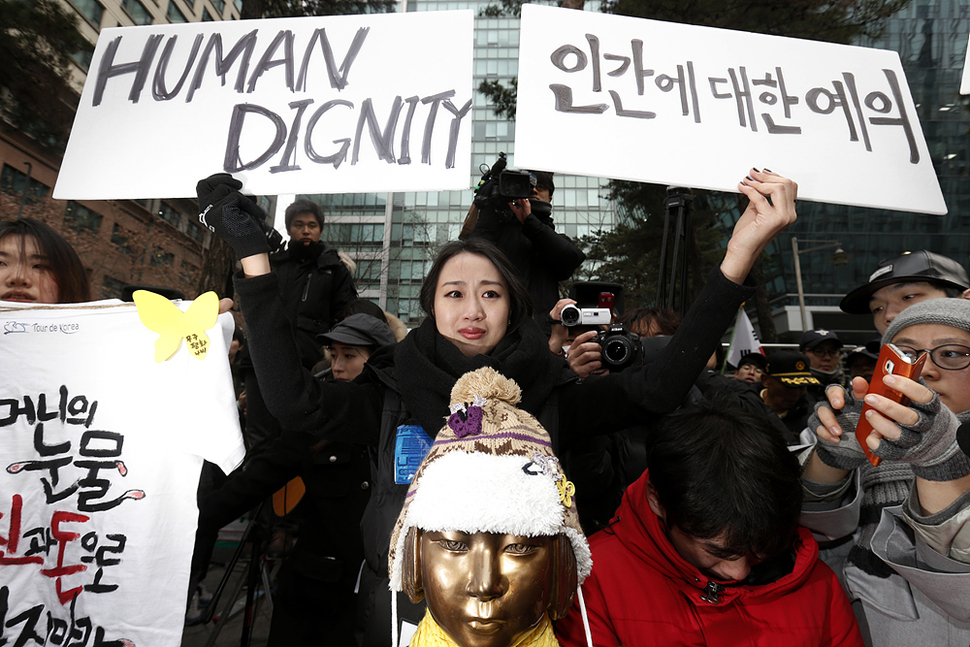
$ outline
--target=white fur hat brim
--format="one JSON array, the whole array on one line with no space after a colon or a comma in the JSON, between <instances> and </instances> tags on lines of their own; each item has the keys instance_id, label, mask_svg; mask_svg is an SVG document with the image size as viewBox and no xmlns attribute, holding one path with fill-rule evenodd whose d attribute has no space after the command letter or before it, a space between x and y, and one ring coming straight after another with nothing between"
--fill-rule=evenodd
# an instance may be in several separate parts
<instances>
[{"instance_id":1,"label":"white fur hat brim","mask_svg":"<svg viewBox=\"0 0 970 647\"><path fill-rule=\"evenodd\" d=\"M486 532L532 537L564 534L569 538L576 558L580 583L589 575L592 563L588 545L581 533L565 525L565 510L556 482L552 476L545 474L525 456L462 452L447 453L429 464L409 494L405 519L398 536L391 572L391 590L402 591L402 559L405 537L412 526L427 531L443 531L456 530L469 533Z\"/></svg>"}]
</instances>

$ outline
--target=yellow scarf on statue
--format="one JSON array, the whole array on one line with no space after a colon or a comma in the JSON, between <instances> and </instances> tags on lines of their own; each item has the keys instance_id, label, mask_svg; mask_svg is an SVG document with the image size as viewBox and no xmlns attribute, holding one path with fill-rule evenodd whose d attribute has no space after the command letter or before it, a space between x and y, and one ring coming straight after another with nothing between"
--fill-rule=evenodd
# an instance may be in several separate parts
<instances>
[{"instance_id":1,"label":"yellow scarf on statue","mask_svg":"<svg viewBox=\"0 0 970 647\"><path fill-rule=\"evenodd\" d=\"M456 642L436 623L430 612L426 612L410 642L410 647L458 647ZM560 647L553 631L552 624L547 614L542 619L537 626L517 643L511 647Z\"/></svg>"}]
</instances>

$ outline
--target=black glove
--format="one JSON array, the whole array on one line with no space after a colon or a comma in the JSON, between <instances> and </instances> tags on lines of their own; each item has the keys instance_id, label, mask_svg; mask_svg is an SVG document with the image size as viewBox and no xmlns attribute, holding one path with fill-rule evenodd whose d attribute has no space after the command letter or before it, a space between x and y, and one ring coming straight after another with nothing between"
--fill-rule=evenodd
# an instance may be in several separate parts
<instances>
[{"instance_id":1,"label":"black glove","mask_svg":"<svg viewBox=\"0 0 970 647\"><path fill-rule=\"evenodd\" d=\"M197 183L197 195L200 207L200 211L206 209L204 208L214 202L210 198L212 193L216 188L224 185L235 191L241 190L243 186L242 182L234 178L229 173L216 173Z\"/></svg>"},{"instance_id":2,"label":"black glove","mask_svg":"<svg viewBox=\"0 0 970 647\"><path fill-rule=\"evenodd\" d=\"M197 185L197 193L200 210L199 221L231 246L239 259L263 253L270 253L270 247L260 223L265 217L265 213L251 200L239 192L243 184L228 174L219 173L200 181Z\"/></svg>"}]
</instances>

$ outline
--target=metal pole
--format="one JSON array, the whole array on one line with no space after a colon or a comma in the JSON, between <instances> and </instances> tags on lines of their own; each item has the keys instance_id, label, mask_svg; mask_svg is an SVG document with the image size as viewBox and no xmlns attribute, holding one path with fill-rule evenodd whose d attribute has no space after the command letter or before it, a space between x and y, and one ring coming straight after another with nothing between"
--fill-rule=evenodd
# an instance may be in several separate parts
<instances>
[{"instance_id":1,"label":"metal pole","mask_svg":"<svg viewBox=\"0 0 970 647\"><path fill-rule=\"evenodd\" d=\"M676 282L679 275L678 268L679 268L681 239L683 235L683 219L685 209L682 202L677 205L675 231L673 239L674 243L670 268L670 272L669 287L665 307L671 309L675 309L675 292Z\"/></svg>"},{"instance_id":2,"label":"metal pole","mask_svg":"<svg viewBox=\"0 0 970 647\"><path fill-rule=\"evenodd\" d=\"M658 306L664 306L667 294L666 285L667 280L666 273L666 262L667 254L670 211L665 204L664 215L664 224L661 245L661 253L657 281L656 302Z\"/></svg>"},{"instance_id":3,"label":"metal pole","mask_svg":"<svg viewBox=\"0 0 970 647\"><path fill-rule=\"evenodd\" d=\"M795 236L791 238L794 263L799 304L802 326L803 331L808 330L807 317L799 256L798 240Z\"/></svg>"},{"instance_id":4,"label":"metal pole","mask_svg":"<svg viewBox=\"0 0 970 647\"><path fill-rule=\"evenodd\" d=\"M683 259L680 266L680 289L678 295L676 311L684 315L690 304L688 284L688 269L690 258L690 254L693 247L692 240L693 235L692 222L692 195L690 200L685 201L683 217L684 224L683 235Z\"/></svg>"}]
</instances>

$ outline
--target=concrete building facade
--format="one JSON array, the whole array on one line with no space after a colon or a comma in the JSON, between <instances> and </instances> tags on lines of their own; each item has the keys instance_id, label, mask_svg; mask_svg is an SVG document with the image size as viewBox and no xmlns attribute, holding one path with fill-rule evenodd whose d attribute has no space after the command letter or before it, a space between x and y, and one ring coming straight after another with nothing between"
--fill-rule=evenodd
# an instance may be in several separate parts
<instances>
[{"instance_id":1,"label":"concrete building facade","mask_svg":"<svg viewBox=\"0 0 970 647\"><path fill-rule=\"evenodd\" d=\"M194 297L211 234L197 222L195 201L161 199L56 201L50 198L60 166L60 155L9 122L0 119L0 220L24 216L44 221L64 236L77 250L88 272L94 299L117 297L124 284L150 284L180 289L189 298ZM110 27L239 18L239 0L58 0L78 17L78 28L90 45L73 56L71 79L79 95L100 30Z\"/></svg>"}]
</instances>

